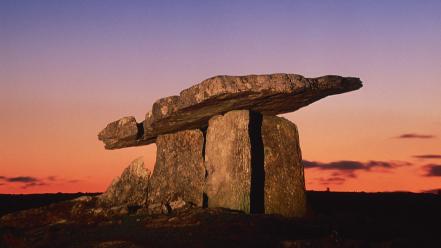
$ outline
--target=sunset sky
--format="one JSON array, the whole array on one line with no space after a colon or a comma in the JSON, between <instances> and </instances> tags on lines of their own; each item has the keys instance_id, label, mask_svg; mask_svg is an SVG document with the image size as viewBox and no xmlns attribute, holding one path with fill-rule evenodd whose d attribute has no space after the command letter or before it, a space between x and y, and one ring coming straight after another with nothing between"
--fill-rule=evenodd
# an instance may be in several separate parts
<instances>
[{"instance_id":1,"label":"sunset sky","mask_svg":"<svg viewBox=\"0 0 441 248\"><path fill-rule=\"evenodd\" d=\"M106 151L96 135L109 122L131 114L141 121L153 102L162 97L177 94L182 90L207 78L218 74L239 75L284 72L316 77L331 74L360 77L365 86L360 90L326 98L298 111L282 115L298 125L305 168L306 186L309 190L356 191L408 191L419 192L441 188L441 1L406 1L402 0L354 1L109 1L30 1L2 0L0 6L0 193L15 193L103 191L134 158L144 156L147 167L153 170L156 150L155 145Z\"/></svg>"}]
</instances>

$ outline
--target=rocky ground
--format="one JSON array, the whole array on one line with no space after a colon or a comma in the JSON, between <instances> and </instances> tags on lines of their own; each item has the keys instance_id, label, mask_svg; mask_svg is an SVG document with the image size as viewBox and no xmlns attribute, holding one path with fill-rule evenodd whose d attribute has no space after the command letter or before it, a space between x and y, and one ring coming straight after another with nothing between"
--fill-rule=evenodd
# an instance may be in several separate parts
<instances>
[{"instance_id":1,"label":"rocky ground","mask_svg":"<svg viewBox=\"0 0 441 248\"><path fill-rule=\"evenodd\" d=\"M123 208L102 208L97 203L96 197L91 195L3 215L0 220L0 247L176 247L345 247L441 247L441 238L439 234L441 219L441 196L433 194L387 193L370 194L356 193L308 192L309 211L307 217L302 219L286 218L276 215L248 215L241 212L217 208L213 209L196 208L188 205L171 211L167 210L163 214L149 215L145 209ZM13 196L2 195L0 201L2 206L11 202L25 202L26 195L13 201ZM61 200L61 195L52 195L54 201ZM20 208L10 209L3 214Z\"/></svg>"}]
</instances>

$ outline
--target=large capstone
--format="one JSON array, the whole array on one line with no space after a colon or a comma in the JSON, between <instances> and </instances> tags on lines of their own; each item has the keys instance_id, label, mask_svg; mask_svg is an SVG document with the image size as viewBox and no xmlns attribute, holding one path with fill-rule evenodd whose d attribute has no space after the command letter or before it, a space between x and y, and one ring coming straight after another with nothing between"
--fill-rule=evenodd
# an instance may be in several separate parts
<instances>
[{"instance_id":1,"label":"large capstone","mask_svg":"<svg viewBox=\"0 0 441 248\"><path fill-rule=\"evenodd\" d=\"M203 161L203 150L204 142L203 131L198 130L187 130L159 136L156 141L157 149L156 162L150 182L149 199L149 204L160 204L167 205L172 202L181 201L193 204L197 206L202 206L203 202L203 187L205 176L205 169Z\"/></svg>"},{"instance_id":2,"label":"large capstone","mask_svg":"<svg viewBox=\"0 0 441 248\"><path fill-rule=\"evenodd\" d=\"M207 198L208 207L220 207L239 210L250 213L251 168L251 145L249 135L249 124L250 116L249 111L245 110L227 112L225 115L219 115L210 119L206 135L205 164L207 171L207 176L205 193Z\"/></svg>"},{"instance_id":3,"label":"large capstone","mask_svg":"<svg viewBox=\"0 0 441 248\"><path fill-rule=\"evenodd\" d=\"M98 197L98 201L101 203L111 207L122 206L136 206L143 207L147 204L150 171L144 167L143 157L139 157L130 163L130 164L123 172L120 177L115 178L105 192Z\"/></svg>"},{"instance_id":4,"label":"large capstone","mask_svg":"<svg viewBox=\"0 0 441 248\"><path fill-rule=\"evenodd\" d=\"M273 116L263 116L261 132L264 149L264 205L265 213L270 214L279 214L291 217L299 217L304 216L306 209L304 171L302 163L302 159L297 128L295 124L284 118Z\"/></svg>"},{"instance_id":5,"label":"large capstone","mask_svg":"<svg viewBox=\"0 0 441 248\"><path fill-rule=\"evenodd\" d=\"M236 76L216 76L205 80L200 83L182 91L179 96L170 96L157 100L143 122L138 124L143 130L139 129L138 135L134 136L119 138L118 130L109 125L101 132L109 135L99 135L99 139L105 143L106 150L153 143L158 135L176 132L181 130L206 128L211 117L238 109L247 109L267 115L275 115L294 111L327 96L356 90L363 86L359 78L336 76L332 75L315 78L308 78L295 74L278 73L279 74Z\"/></svg>"}]
</instances>

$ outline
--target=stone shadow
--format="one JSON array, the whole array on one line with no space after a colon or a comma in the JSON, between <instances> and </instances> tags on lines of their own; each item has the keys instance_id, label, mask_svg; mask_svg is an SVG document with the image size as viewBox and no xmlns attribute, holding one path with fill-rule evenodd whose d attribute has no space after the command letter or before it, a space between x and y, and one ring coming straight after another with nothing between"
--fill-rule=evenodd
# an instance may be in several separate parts
<instances>
[{"instance_id":1,"label":"stone shadow","mask_svg":"<svg viewBox=\"0 0 441 248\"><path fill-rule=\"evenodd\" d=\"M254 111L250 111L249 129L248 127L251 147L251 178L250 201L250 213L264 213L265 206L264 205L264 186L265 182L264 159L264 148L261 131L262 125L262 114Z\"/></svg>"}]
</instances>

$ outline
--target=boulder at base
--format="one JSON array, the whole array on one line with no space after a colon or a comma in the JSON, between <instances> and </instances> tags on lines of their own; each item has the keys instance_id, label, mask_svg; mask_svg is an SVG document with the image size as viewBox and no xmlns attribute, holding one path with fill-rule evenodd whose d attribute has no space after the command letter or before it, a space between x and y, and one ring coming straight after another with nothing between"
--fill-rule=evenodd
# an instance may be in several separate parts
<instances>
[{"instance_id":1,"label":"boulder at base","mask_svg":"<svg viewBox=\"0 0 441 248\"><path fill-rule=\"evenodd\" d=\"M115 206L138 206L142 207L146 204L148 196L148 189L149 183L150 171L144 167L143 157L140 157L131 162L131 163L123 172L120 177L115 178L110 185L106 191L106 192L97 197L99 202L112 207Z\"/></svg>"}]
</instances>

